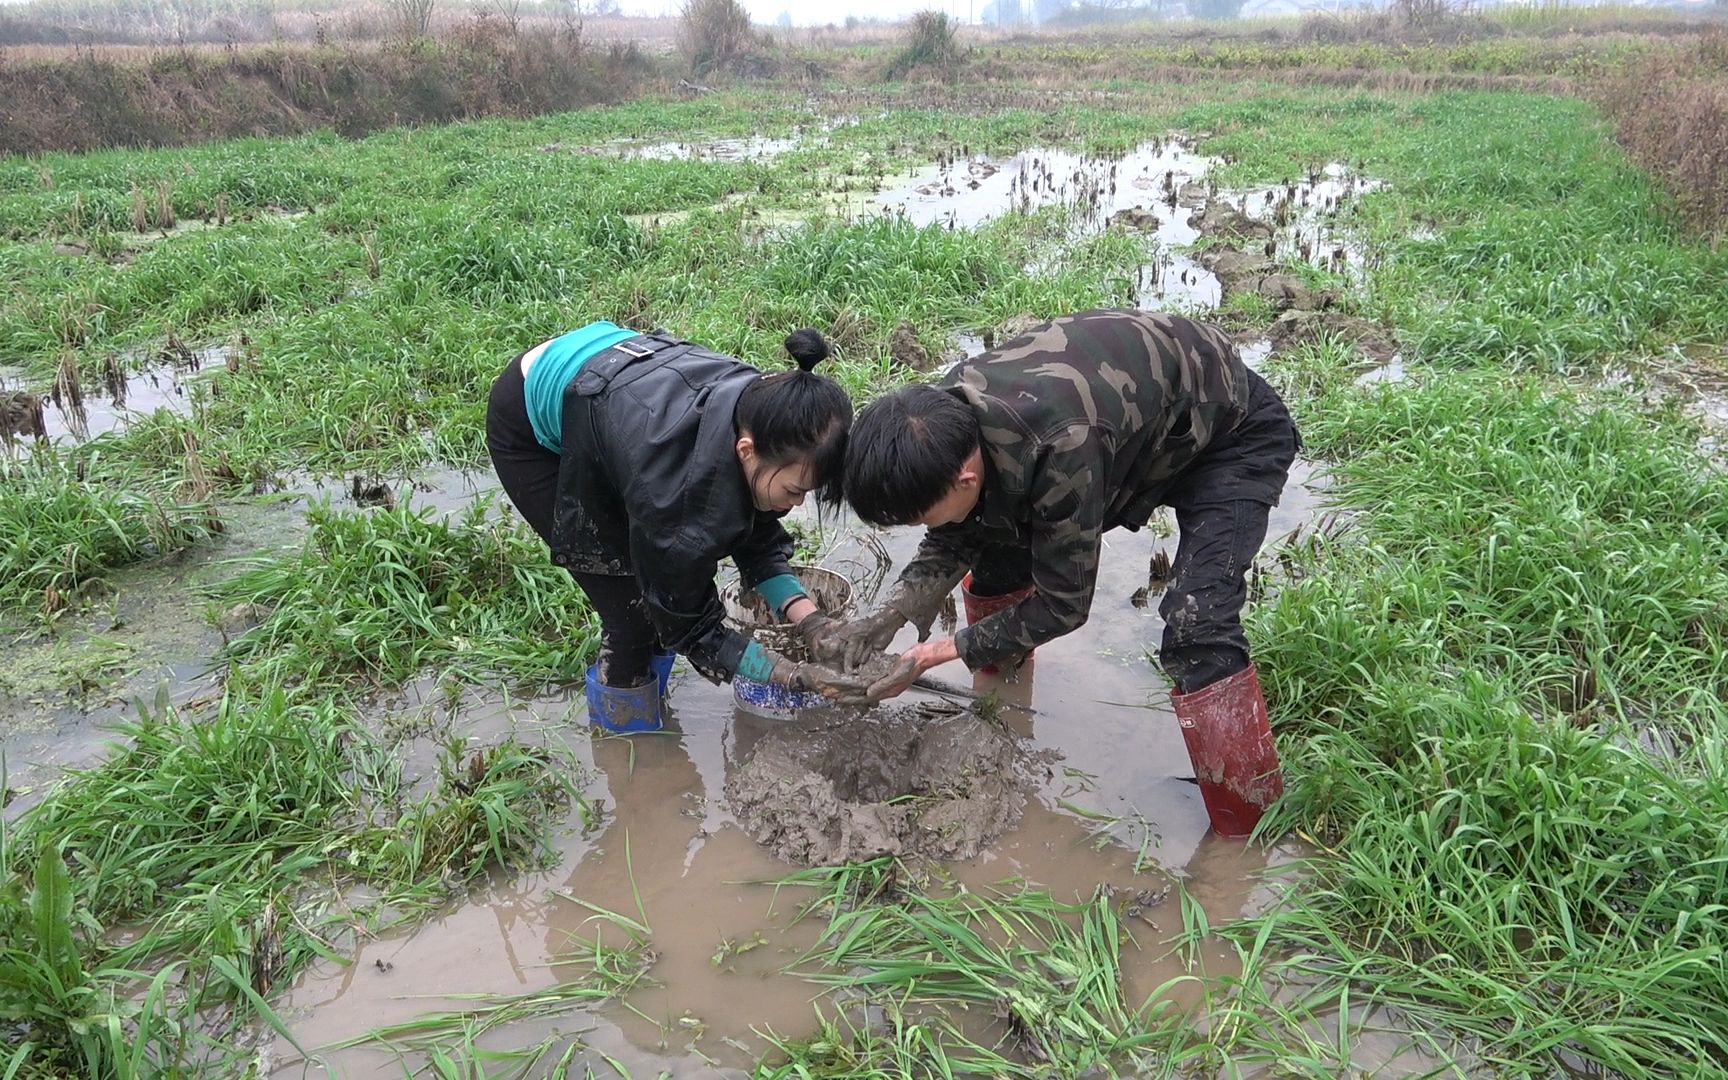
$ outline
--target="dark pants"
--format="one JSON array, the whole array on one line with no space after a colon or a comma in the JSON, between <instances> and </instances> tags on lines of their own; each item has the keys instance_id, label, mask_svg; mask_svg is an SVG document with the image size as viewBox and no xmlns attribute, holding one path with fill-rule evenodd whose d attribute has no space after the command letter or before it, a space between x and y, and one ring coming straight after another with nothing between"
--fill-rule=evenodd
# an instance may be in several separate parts
<instances>
[{"instance_id":1,"label":"dark pants","mask_svg":"<svg viewBox=\"0 0 1728 1080\"><path fill-rule=\"evenodd\" d=\"M523 377L518 356L493 382L487 412L487 445L494 469L510 502L526 522L551 547L561 457L539 444L527 416ZM598 660L600 680L609 686L638 687L650 677L650 658L660 647L635 577L602 575L570 571L601 620L601 644Z\"/></svg>"},{"instance_id":2,"label":"dark pants","mask_svg":"<svg viewBox=\"0 0 1728 1080\"><path fill-rule=\"evenodd\" d=\"M1179 692L1193 692L1249 666L1248 644L1239 618L1247 597L1246 574L1265 539L1270 515L1301 443L1297 430L1282 400L1258 375L1250 374L1253 384L1248 413L1234 431L1214 443L1179 476L1164 498L1178 519L1178 548L1160 610L1165 626L1159 661ZM973 572L972 591L979 596L1003 595L1032 584L1030 552L1023 547L992 547L985 550Z\"/></svg>"}]
</instances>

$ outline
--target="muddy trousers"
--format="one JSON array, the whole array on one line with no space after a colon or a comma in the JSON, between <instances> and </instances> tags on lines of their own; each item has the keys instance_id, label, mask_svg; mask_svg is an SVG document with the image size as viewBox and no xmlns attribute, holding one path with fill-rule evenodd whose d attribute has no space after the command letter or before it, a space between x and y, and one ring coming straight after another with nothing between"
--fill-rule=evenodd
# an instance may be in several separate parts
<instances>
[{"instance_id":1,"label":"muddy trousers","mask_svg":"<svg viewBox=\"0 0 1728 1080\"><path fill-rule=\"evenodd\" d=\"M551 548L561 457L536 441L527 414L519 356L493 382L487 410L487 444L493 467L512 506ZM600 681L609 686L637 687L650 677L652 656L661 649L639 586L633 576L600 575L570 570L601 622L601 644L597 662Z\"/></svg>"},{"instance_id":2,"label":"muddy trousers","mask_svg":"<svg viewBox=\"0 0 1728 1080\"><path fill-rule=\"evenodd\" d=\"M1161 665L1179 693L1191 693L1245 669L1249 663L1248 643L1239 619L1247 598L1246 576L1267 534L1270 511L1277 503L1300 444L1299 434L1281 399L1259 376L1250 372L1252 387L1248 413L1233 432L1216 441L1177 478L1163 499L1175 512L1179 544L1160 609L1165 625L1159 656ZM978 596L1000 596L1033 584L1030 554L1025 548L991 547L985 550L973 571L971 590Z\"/></svg>"}]
</instances>

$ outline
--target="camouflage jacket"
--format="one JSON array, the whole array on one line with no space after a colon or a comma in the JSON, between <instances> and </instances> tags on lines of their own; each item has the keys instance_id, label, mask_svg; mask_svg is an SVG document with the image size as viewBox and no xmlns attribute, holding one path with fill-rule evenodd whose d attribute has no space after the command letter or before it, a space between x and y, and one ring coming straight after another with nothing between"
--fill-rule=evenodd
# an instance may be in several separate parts
<instances>
[{"instance_id":1,"label":"camouflage jacket","mask_svg":"<svg viewBox=\"0 0 1728 1080\"><path fill-rule=\"evenodd\" d=\"M1174 480L1213 440L1233 430L1247 410L1249 375L1230 337L1220 329L1171 315L1130 310L1094 310L1058 318L952 369L942 384L970 405L979 419L986 474L979 503L967 521L930 530L899 581L908 589L945 594L992 544L1026 545L1031 549L1036 591L1030 598L957 634L959 655L971 669L1008 659L1081 626L1088 618L1098 566L1101 534L1109 528L1144 526Z\"/></svg>"}]
</instances>

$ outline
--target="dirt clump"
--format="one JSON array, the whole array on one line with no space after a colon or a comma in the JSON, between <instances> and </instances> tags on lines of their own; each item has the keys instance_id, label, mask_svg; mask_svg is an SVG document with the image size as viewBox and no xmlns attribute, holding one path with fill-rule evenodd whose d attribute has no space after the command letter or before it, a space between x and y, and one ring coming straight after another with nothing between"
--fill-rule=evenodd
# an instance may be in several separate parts
<instances>
[{"instance_id":1,"label":"dirt clump","mask_svg":"<svg viewBox=\"0 0 1728 1080\"><path fill-rule=\"evenodd\" d=\"M1219 279L1221 294L1224 299L1243 293L1256 295L1267 301L1274 311L1320 311L1331 307L1339 300L1337 289L1318 289L1311 287L1295 275L1281 271L1273 259L1264 255L1229 246L1210 248L1199 254L1197 261Z\"/></svg>"},{"instance_id":2,"label":"dirt clump","mask_svg":"<svg viewBox=\"0 0 1728 1080\"><path fill-rule=\"evenodd\" d=\"M1007 318L998 325L984 330L981 337L985 350L994 350L1000 345L1004 347L1014 340L1025 335L1033 328L1047 321L1029 313L1020 313Z\"/></svg>"},{"instance_id":3,"label":"dirt clump","mask_svg":"<svg viewBox=\"0 0 1728 1080\"><path fill-rule=\"evenodd\" d=\"M889 336L889 349L892 361L897 365L916 372L928 372L935 367L938 357L920 343L914 328L908 321L900 321Z\"/></svg>"},{"instance_id":4,"label":"dirt clump","mask_svg":"<svg viewBox=\"0 0 1728 1080\"><path fill-rule=\"evenodd\" d=\"M1136 206L1122 209L1115 213L1109 220L1109 226L1127 231L1156 232L1162 223L1155 211Z\"/></svg>"},{"instance_id":5,"label":"dirt clump","mask_svg":"<svg viewBox=\"0 0 1728 1080\"><path fill-rule=\"evenodd\" d=\"M215 615L213 621L218 630L227 638L237 637L248 632L262 623L273 612L269 606L251 602L241 602Z\"/></svg>"},{"instance_id":6,"label":"dirt clump","mask_svg":"<svg viewBox=\"0 0 1728 1080\"><path fill-rule=\"evenodd\" d=\"M1392 331L1376 322L1334 310L1292 310L1284 311L1272 324L1269 333L1275 351L1281 351L1312 342L1328 339L1340 340L1354 347L1369 357L1380 362L1389 361L1398 351L1398 344Z\"/></svg>"},{"instance_id":7,"label":"dirt clump","mask_svg":"<svg viewBox=\"0 0 1728 1080\"><path fill-rule=\"evenodd\" d=\"M1336 289L1313 289L1293 275L1278 273L1255 279L1252 284L1255 292L1270 303L1274 310L1320 311L1331 307L1339 298Z\"/></svg>"},{"instance_id":8,"label":"dirt clump","mask_svg":"<svg viewBox=\"0 0 1728 1080\"><path fill-rule=\"evenodd\" d=\"M1232 238L1242 240L1267 240L1272 238L1274 231L1272 226L1249 215L1243 210L1223 200L1213 198L1189 217L1189 225L1197 230L1204 238Z\"/></svg>"},{"instance_id":9,"label":"dirt clump","mask_svg":"<svg viewBox=\"0 0 1728 1080\"><path fill-rule=\"evenodd\" d=\"M43 401L40 396L21 391L0 391L0 438L10 442L13 438L33 437L39 440L46 438L46 426Z\"/></svg>"},{"instance_id":10,"label":"dirt clump","mask_svg":"<svg viewBox=\"0 0 1728 1080\"><path fill-rule=\"evenodd\" d=\"M816 725L777 726L761 739L748 761L731 773L724 795L743 830L781 859L798 865L835 865L887 854L958 860L974 856L1018 821L1036 774L1045 766L1008 732L968 711L931 712L897 705Z\"/></svg>"},{"instance_id":11,"label":"dirt clump","mask_svg":"<svg viewBox=\"0 0 1728 1080\"><path fill-rule=\"evenodd\" d=\"M386 509L393 509L396 503L396 496L389 484L379 477L355 474L350 477L350 496L353 502L362 507L380 507Z\"/></svg>"},{"instance_id":12,"label":"dirt clump","mask_svg":"<svg viewBox=\"0 0 1728 1080\"><path fill-rule=\"evenodd\" d=\"M1241 283L1276 273L1276 265L1271 258L1234 247L1224 246L1210 248L1200 253L1196 260L1201 266L1218 276L1222 285L1239 288Z\"/></svg>"}]
</instances>

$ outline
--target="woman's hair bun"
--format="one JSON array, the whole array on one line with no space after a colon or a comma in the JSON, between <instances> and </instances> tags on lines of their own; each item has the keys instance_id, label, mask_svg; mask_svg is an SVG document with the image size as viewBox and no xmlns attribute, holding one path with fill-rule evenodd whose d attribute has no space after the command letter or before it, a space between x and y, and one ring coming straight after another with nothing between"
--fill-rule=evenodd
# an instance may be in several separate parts
<instances>
[{"instance_id":1,"label":"woman's hair bun","mask_svg":"<svg viewBox=\"0 0 1728 1080\"><path fill-rule=\"evenodd\" d=\"M787 336L784 341L784 348L796 363L800 370L807 372L813 371L817 364L830 356L831 350L828 342L818 330L807 327L795 331Z\"/></svg>"}]
</instances>

